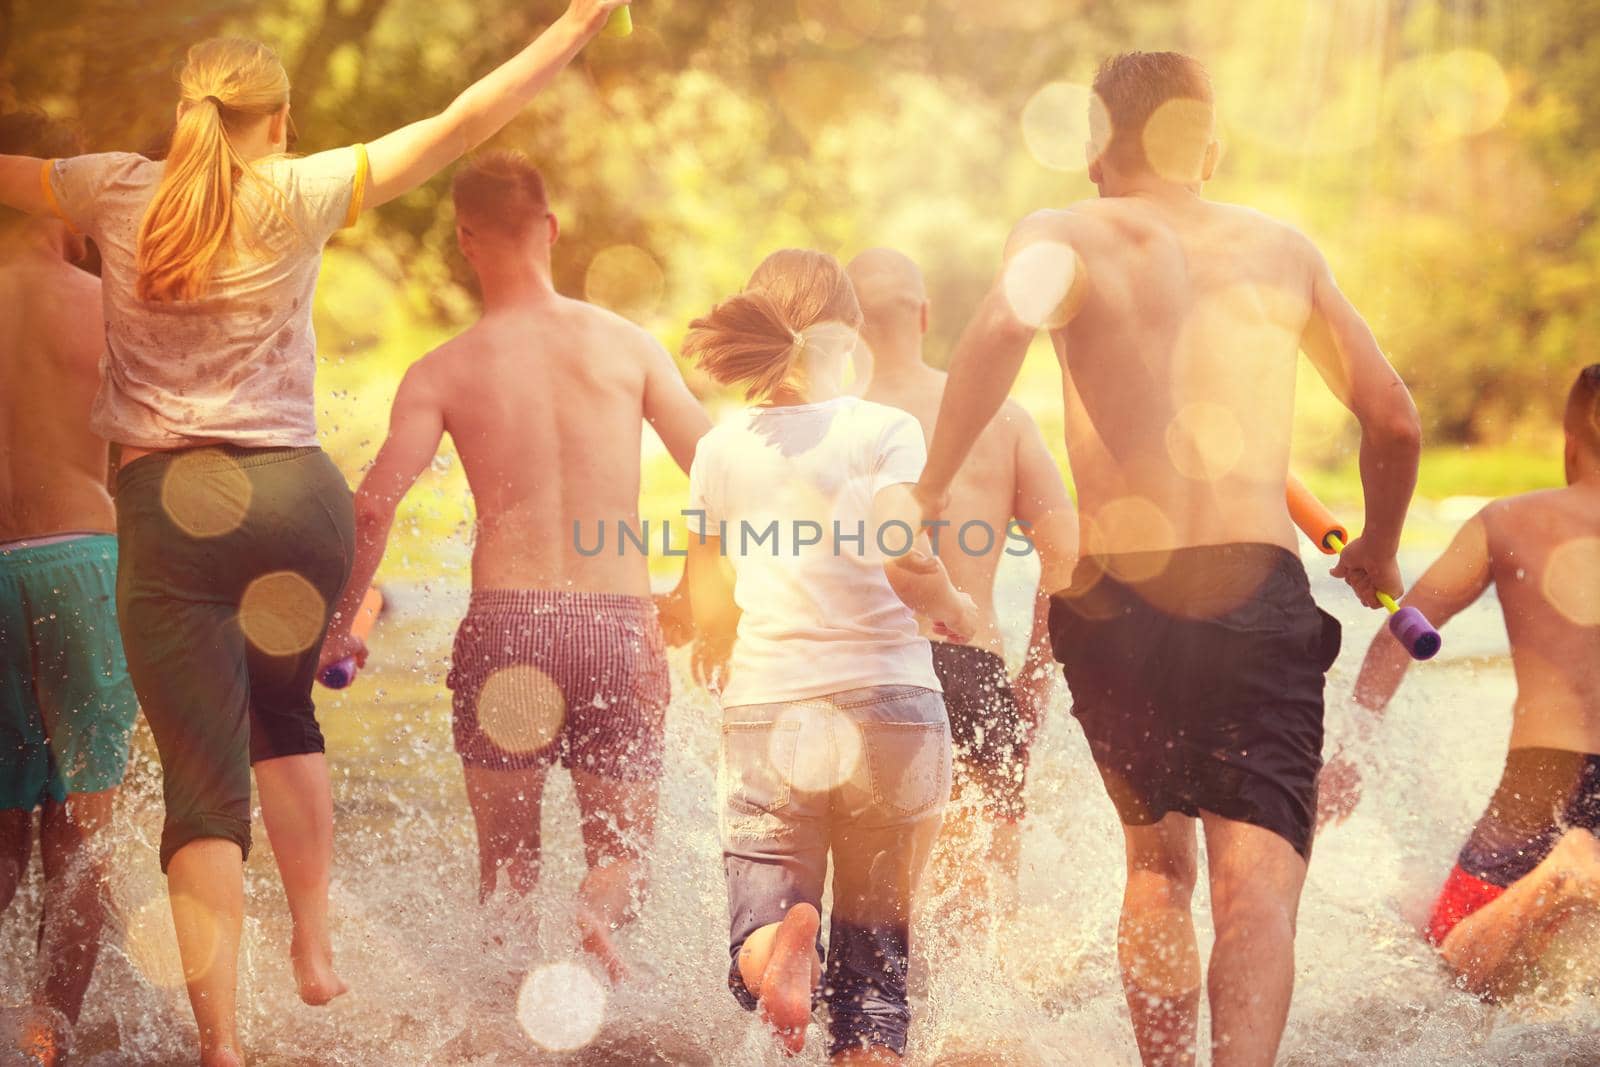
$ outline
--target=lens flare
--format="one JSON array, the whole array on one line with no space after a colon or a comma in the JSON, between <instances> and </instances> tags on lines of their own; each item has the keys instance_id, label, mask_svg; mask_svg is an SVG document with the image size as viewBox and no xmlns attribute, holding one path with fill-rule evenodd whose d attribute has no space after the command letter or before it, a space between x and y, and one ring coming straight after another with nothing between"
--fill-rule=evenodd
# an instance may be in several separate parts
<instances>
[{"instance_id":1,"label":"lens flare","mask_svg":"<svg viewBox=\"0 0 1600 1067\"><path fill-rule=\"evenodd\" d=\"M1091 138L1090 114L1092 91L1088 86L1067 82L1052 82L1037 91L1024 107L1021 118L1022 133L1029 151L1040 164L1052 170L1079 173L1087 169L1086 146Z\"/></svg>"},{"instance_id":2,"label":"lens flare","mask_svg":"<svg viewBox=\"0 0 1600 1067\"><path fill-rule=\"evenodd\" d=\"M1554 549L1547 560L1542 581L1543 594L1548 603L1565 618L1576 625L1585 627L1600 626L1600 537L1580 537L1565 542Z\"/></svg>"},{"instance_id":3,"label":"lens flare","mask_svg":"<svg viewBox=\"0 0 1600 1067\"><path fill-rule=\"evenodd\" d=\"M1025 247L1014 256L1006 266L1003 279L1004 291L1011 308L1021 322L1036 328L1050 328L1064 323L1077 273L1077 256L1072 246L1056 241L1039 241Z\"/></svg>"},{"instance_id":4,"label":"lens flare","mask_svg":"<svg viewBox=\"0 0 1600 1067\"><path fill-rule=\"evenodd\" d=\"M1214 481L1232 472L1243 455L1244 437L1243 430L1232 410L1221 404L1206 402L1194 402L1182 407L1168 426L1166 433L1166 447L1175 467L1186 477L1200 481Z\"/></svg>"},{"instance_id":5,"label":"lens flare","mask_svg":"<svg viewBox=\"0 0 1600 1067\"><path fill-rule=\"evenodd\" d=\"M650 254L637 246L624 244L602 249L591 262L585 276L585 293L587 300L633 319L646 318L659 308L665 292L665 277L660 267Z\"/></svg>"},{"instance_id":6,"label":"lens flare","mask_svg":"<svg viewBox=\"0 0 1600 1067\"><path fill-rule=\"evenodd\" d=\"M485 682L478 697L477 715L481 731L497 746L508 753L529 754L538 752L549 746L559 735L565 721L566 705L560 688L549 675L530 665L515 665L495 671Z\"/></svg>"},{"instance_id":7,"label":"lens flare","mask_svg":"<svg viewBox=\"0 0 1600 1067\"><path fill-rule=\"evenodd\" d=\"M249 510L253 494L251 482L242 469L225 454L214 450L202 449L179 452L173 456L163 476L161 491L161 506L175 524L193 538L212 538L226 535L239 527Z\"/></svg>"},{"instance_id":8,"label":"lens flare","mask_svg":"<svg viewBox=\"0 0 1600 1067\"><path fill-rule=\"evenodd\" d=\"M306 651L319 640L326 624L327 606L323 597L308 580L296 572L285 570L262 575L250 583L241 599L238 611L239 624L245 636L256 648L270 656L292 656Z\"/></svg>"},{"instance_id":9,"label":"lens flare","mask_svg":"<svg viewBox=\"0 0 1600 1067\"><path fill-rule=\"evenodd\" d=\"M1176 532L1172 523L1158 505L1143 496L1130 495L1114 499L1085 518L1085 553L1107 557L1107 570L1115 577L1126 582L1136 583L1148 581L1164 573L1171 557L1170 545L1175 541Z\"/></svg>"},{"instance_id":10,"label":"lens flare","mask_svg":"<svg viewBox=\"0 0 1600 1067\"><path fill-rule=\"evenodd\" d=\"M1212 106L1202 101L1180 97L1167 100L1152 113L1141 134L1146 159L1153 171L1169 181L1187 183L1200 180L1206 151L1214 136L1214 119Z\"/></svg>"},{"instance_id":11,"label":"lens flare","mask_svg":"<svg viewBox=\"0 0 1600 1067\"><path fill-rule=\"evenodd\" d=\"M857 773L863 753L863 741L859 726L842 712L827 705L798 704L776 720L779 728L772 731L772 740L775 750L771 754L772 765L782 773L789 768L776 746L789 744L782 724L799 723L789 784L794 791L809 793L826 793L848 783Z\"/></svg>"},{"instance_id":12,"label":"lens flare","mask_svg":"<svg viewBox=\"0 0 1600 1067\"><path fill-rule=\"evenodd\" d=\"M604 1021L608 995L605 985L586 967L574 962L562 962L544 965L530 972L522 984L517 1000L516 1015L524 1033L541 1049L552 1052L569 1052L585 1047L595 1039Z\"/></svg>"},{"instance_id":13,"label":"lens flare","mask_svg":"<svg viewBox=\"0 0 1600 1067\"><path fill-rule=\"evenodd\" d=\"M185 966L179 952L174 926L180 926L196 935L192 937L189 982L203 978L214 962L220 943L220 928L215 918L199 904L182 893L170 897L170 907L166 895L151 896L128 915L123 940L124 952L131 963L151 985L164 989L178 989L186 983Z\"/></svg>"},{"instance_id":14,"label":"lens flare","mask_svg":"<svg viewBox=\"0 0 1600 1067\"><path fill-rule=\"evenodd\" d=\"M1464 49L1414 59L1398 68L1388 90L1397 124L1418 142L1441 143L1471 137L1488 131L1501 122L1511 102L1511 88L1503 67L1493 56L1481 51Z\"/></svg>"}]
</instances>

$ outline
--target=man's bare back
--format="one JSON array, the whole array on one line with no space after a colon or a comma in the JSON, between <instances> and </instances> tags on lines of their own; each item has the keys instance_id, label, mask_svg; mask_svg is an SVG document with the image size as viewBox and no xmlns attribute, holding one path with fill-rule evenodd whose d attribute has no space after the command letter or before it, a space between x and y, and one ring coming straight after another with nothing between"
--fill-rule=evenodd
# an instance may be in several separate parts
<instances>
[{"instance_id":1,"label":"man's bare back","mask_svg":"<svg viewBox=\"0 0 1600 1067\"><path fill-rule=\"evenodd\" d=\"M60 240L24 223L0 236L0 426L0 543L70 532L112 532L116 528L113 506L106 486L108 445L88 431L89 412L98 384L98 365L104 342L99 279L67 263Z\"/></svg>"},{"instance_id":2,"label":"man's bare back","mask_svg":"<svg viewBox=\"0 0 1600 1067\"><path fill-rule=\"evenodd\" d=\"M1600 489L1582 484L1509 498L1491 505L1482 512L1493 582L1502 607L1518 684L1518 696L1510 743L1513 748L1541 747L1600 754Z\"/></svg>"},{"instance_id":3,"label":"man's bare back","mask_svg":"<svg viewBox=\"0 0 1600 1067\"><path fill-rule=\"evenodd\" d=\"M684 387L671 359L649 334L616 315L574 300L554 297L545 303L489 316L418 363L407 383L433 397L462 459L478 513L472 580L475 588L533 588L649 596L647 558L632 547L619 554L617 536L620 523L637 529L642 427L646 417L655 415L663 390ZM588 556L578 551L579 541L591 551L604 530L605 550Z\"/></svg>"},{"instance_id":4,"label":"man's bare back","mask_svg":"<svg viewBox=\"0 0 1600 1067\"><path fill-rule=\"evenodd\" d=\"M1310 243L1290 228L1251 210L1199 200L1161 201L1133 196L1080 203L1067 211L1041 213L1019 227L1019 240L1061 240L1076 250L1086 277L1077 314L1051 336L1063 367L1067 441L1086 537L1085 552L1103 554L1242 542L1270 543L1293 548L1295 534L1285 506L1297 357L1312 316L1319 259Z\"/></svg>"}]
</instances>

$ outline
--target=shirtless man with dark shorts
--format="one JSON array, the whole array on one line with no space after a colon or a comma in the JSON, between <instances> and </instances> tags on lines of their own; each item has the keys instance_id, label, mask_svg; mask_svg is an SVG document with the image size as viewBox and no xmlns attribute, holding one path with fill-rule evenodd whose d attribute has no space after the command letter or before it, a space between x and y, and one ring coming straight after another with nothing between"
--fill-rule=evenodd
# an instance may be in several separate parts
<instances>
[{"instance_id":1,"label":"shirtless man with dark shorts","mask_svg":"<svg viewBox=\"0 0 1600 1067\"><path fill-rule=\"evenodd\" d=\"M933 641L934 668L941 681L950 718L957 789L976 784L990 829L988 859L1004 878L1006 895L1013 889L1018 872L1029 749L1056 680L1047 625L1049 594L1068 585L1077 554L1077 522L1072 502L1035 422L1020 405L1009 401L981 435L973 457L958 477L935 546L956 587L973 598L979 609L979 629L968 644L940 640L925 619L923 633ZM924 363L923 346L930 310L922 272L909 257L890 249L872 249L856 257L847 268L863 313L862 342L870 350L872 373L864 399L910 411L931 437L948 376ZM1014 684L1008 673L1000 625L994 605L995 578L1003 553L1018 551L1019 536L1027 536L1041 564L1035 615L1021 669Z\"/></svg>"},{"instance_id":2,"label":"shirtless man with dark shorts","mask_svg":"<svg viewBox=\"0 0 1600 1067\"><path fill-rule=\"evenodd\" d=\"M459 450L478 512L471 605L457 635L447 684L453 690L454 734L478 831L481 897L492 896L502 869L518 895L533 891L540 865L540 804L547 772L558 761L573 774L589 870L580 893L581 940L616 979L623 971L610 934L631 916L643 887L644 857L653 835L670 680L643 552L580 552L577 524L587 545L597 524L638 527L642 426L649 421L685 472L710 422L663 347L645 332L612 313L557 294L551 282L551 250L560 230L538 171L522 157L500 154L466 166L453 184L459 242L481 285L485 314L475 326L420 360L406 374L394 403L390 433L357 494L357 559L322 656L323 665L366 651L349 627L384 552L398 503L433 459L446 432Z\"/></svg>"},{"instance_id":3,"label":"shirtless man with dark shorts","mask_svg":"<svg viewBox=\"0 0 1600 1067\"><path fill-rule=\"evenodd\" d=\"M1051 626L1079 719L1125 830L1128 870L1118 954L1137 1043L1147 1064L1193 1064L1202 972L1190 909L1197 872L1196 820L1206 836L1215 943L1208 968L1213 1062L1223 1067L1273 1062L1293 994L1295 920L1310 851L1321 757L1324 674L1338 653L1339 627L1313 604L1285 502L1297 357L1301 349L1361 424L1366 527L1336 569L1371 607L1378 591L1402 592L1395 556L1417 471L1421 430L1411 398L1312 242L1292 228L1249 209L1207 201L1200 194L1219 157L1211 83L1200 63L1175 53L1134 53L1107 61L1096 78L1089 166L1102 198L1029 216L1012 233L1003 272L958 348L919 493L928 516L941 514L963 458L1004 401L1037 330L1049 330L1063 370L1067 447L1079 495L1083 555L1070 590L1053 603Z\"/></svg>"},{"instance_id":4,"label":"shirtless man with dark shorts","mask_svg":"<svg viewBox=\"0 0 1600 1067\"><path fill-rule=\"evenodd\" d=\"M1445 883L1428 922L1427 936L1470 990L1491 997L1513 992L1531 974L1558 931L1576 914L1600 915L1600 706L1600 363L1583 369L1570 392L1565 413L1567 486L1492 502L1464 526L1443 556L1415 583L1405 600L1440 625L1470 605L1493 584L1505 620L1518 690L1507 757L1501 781ZM1355 691L1357 702L1378 715L1388 708L1411 659L1384 627L1369 648ZM1353 789L1328 801L1346 809L1354 803ZM1350 782L1353 776L1330 773L1329 778Z\"/></svg>"}]
</instances>

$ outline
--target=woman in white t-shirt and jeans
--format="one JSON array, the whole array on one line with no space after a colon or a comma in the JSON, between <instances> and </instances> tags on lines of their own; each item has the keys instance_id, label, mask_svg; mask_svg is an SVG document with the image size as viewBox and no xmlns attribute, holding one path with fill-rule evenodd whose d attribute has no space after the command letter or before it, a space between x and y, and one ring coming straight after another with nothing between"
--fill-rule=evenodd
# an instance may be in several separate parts
<instances>
[{"instance_id":1,"label":"woman in white t-shirt and jeans","mask_svg":"<svg viewBox=\"0 0 1600 1067\"><path fill-rule=\"evenodd\" d=\"M846 394L842 381L862 316L847 276L831 255L791 249L768 258L742 293L693 324L685 349L720 383L743 386L754 406L714 429L699 444L691 473L689 576L694 615L703 637L694 657L698 675L722 680L722 841L731 915L729 986L743 1007L760 1010L790 1052L800 1050L817 990L830 1008L830 1055L839 1063L877 1062L903 1054L910 1016L906 993L909 909L950 793L950 728L928 641L919 635L916 614L928 615L952 641L971 637L976 611L914 534L921 515L909 492L926 460L922 430L911 415ZM817 938L829 852L834 862L834 904L824 970Z\"/></svg>"},{"instance_id":2,"label":"woman in white t-shirt and jeans","mask_svg":"<svg viewBox=\"0 0 1600 1067\"><path fill-rule=\"evenodd\" d=\"M568 11L522 52L468 88L442 112L370 142L299 158L289 156L289 78L272 50L251 40L212 39L191 47L182 73L172 149L163 163L119 152L56 160L0 155L0 205L35 214L53 213L94 238L102 253L106 347L91 428L123 449L118 481L118 614L131 678L160 752L166 813L160 849L204 1065L239 1064L235 1001L252 765L294 921L293 960L302 998L318 1005L345 991L332 966L326 909L332 837L329 777L311 695L320 646L353 556L352 500L342 476L317 446L311 309L323 243L362 212L410 191L506 126L628 0L573 0Z\"/></svg>"}]
</instances>

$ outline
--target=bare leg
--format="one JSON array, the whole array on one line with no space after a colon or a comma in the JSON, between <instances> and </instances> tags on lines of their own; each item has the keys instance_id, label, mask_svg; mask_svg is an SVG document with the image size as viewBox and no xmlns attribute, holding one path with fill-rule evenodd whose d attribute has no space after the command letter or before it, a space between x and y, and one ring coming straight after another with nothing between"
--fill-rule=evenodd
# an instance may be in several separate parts
<instances>
[{"instance_id":1,"label":"bare leg","mask_svg":"<svg viewBox=\"0 0 1600 1067\"><path fill-rule=\"evenodd\" d=\"M76 1026L98 955L106 913L107 858L98 835L111 821L115 789L69 796L64 805L46 804L41 823L41 849L47 888L41 939L42 982L37 994L38 1002Z\"/></svg>"},{"instance_id":2,"label":"bare leg","mask_svg":"<svg viewBox=\"0 0 1600 1067\"><path fill-rule=\"evenodd\" d=\"M1461 921L1440 946L1441 953L1469 990L1481 996L1497 997L1516 987L1562 922L1580 908L1600 909L1600 842L1586 829L1568 830L1545 860L1497 899Z\"/></svg>"},{"instance_id":3,"label":"bare leg","mask_svg":"<svg viewBox=\"0 0 1600 1067\"><path fill-rule=\"evenodd\" d=\"M0 809L0 915L8 909L26 872L32 849L32 811L19 809Z\"/></svg>"},{"instance_id":4,"label":"bare leg","mask_svg":"<svg viewBox=\"0 0 1600 1067\"><path fill-rule=\"evenodd\" d=\"M612 933L636 917L637 905L643 898L646 875L645 853L653 841L659 786L656 780L617 781L574 770L572 775L582 820L588 873L580 889L577 921L581 945L601 962L613 982L622 980L627 972L612 942Z\"/></svg>"},{"instance_id":5,"label":"bare leg","mask_svg":"<svg viewBox=\"0 0 1600 1067\"><path fill-rule=\"evenodd\" d=\"M760 928L747 938L738 957L740 975L748 990L757 997L762 1015L777 1035L786 1051L793 1056L803 1050L806 1030L810 1020L812 993L821 980L821 961L815 949L820 917L815 907L807 902L792 906L783 921Z\"/></svg>"},{"instance_id":6,"label":"bare leg","mask_svg":"<svg viewBox=\"0 0 1600 1067\"><path fill-rule=\"evenodd\" d=\"M1124 826L1127 861L1127 882L1118 933L1118 955L1124 989L1141 1058L1148 1067L1192 1067L1195 1061L1201 979L1198 949L1191 911L1192 897L1197 875L1194 820L1174 813L1152 826Z\"/></svg>"},{"instance_id":7,"label":"bare leg","mask_svg":"<svg viewBox=\"0 0 1600 1067\"><path fill-rule=\"evenodd\" d=\"M169 895L186 984L200 1034L201 1067L238 1067L243 1064L236 1027L237 961L243 914L243 863L241 850L235 842L219 838L200 838L186 844L173 855L168 868Z\"/></svg>"},{"instance_id":8,"label":"bare leg","mask_svg":"<svg viewBox=\"0 0 1600 1067\"><path fill-rule=\"evenodd\" d=\"M475 821L479 853L480 903L486 903L495 891L500 870L505 869L512 891L519 896L526 896L536 888L540 872L540 826L542 795L547 775L547 767L513 770L493 770L463 765L466 790Z\"/></svg>"},{"instance_id":9,"label":"bare leg","mask_svg":"<svg viewBox=\"0 0 1600 1067\"><path fill-rule=\"evenodd\" d=\"M1209 965L1208 990L1212 1016L1212 1050L1214 1067L1269 1067L1275 1060L1290 1006L1294 979L1294 942L1298 904L1308 866L1287 841L1268 830L1203 813L1216 940Z\"/></svg>"},{"instance_id":10,"label":"bare leg","mask_svg":"<svg viewBox=\"0 0 1600 1067\"><path fill-rule=\"evenodd\" d=\"M328 898L333 846L331 787L326 759L323 753L308 753L260 761L253 766L261 800L263 819L276 858L292 918L291 956L301 999L309 1005L323 1005L348 990L333 967Z\"/></svg>"}]
</instances>

